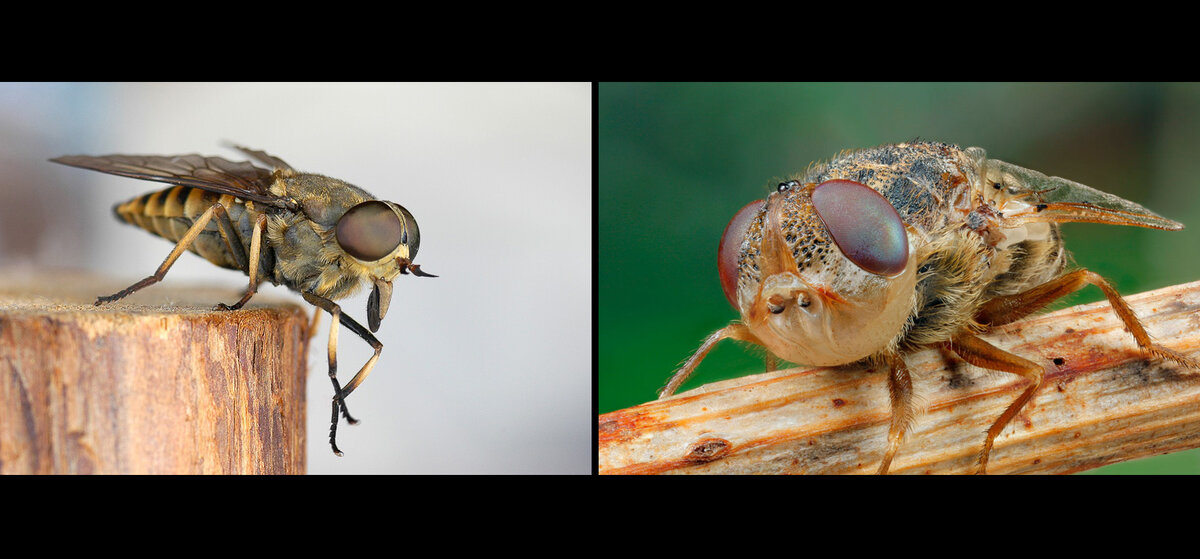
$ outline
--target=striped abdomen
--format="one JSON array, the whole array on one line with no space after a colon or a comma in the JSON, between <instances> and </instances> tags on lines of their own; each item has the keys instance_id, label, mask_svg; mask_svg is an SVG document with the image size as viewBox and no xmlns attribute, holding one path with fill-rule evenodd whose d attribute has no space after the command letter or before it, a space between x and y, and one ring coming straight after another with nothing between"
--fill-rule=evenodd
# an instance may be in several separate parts
<instances>
[{"instance_id":1,"label":"striped abdomen","mask_svg":"<svg viewBox=\"0 0 1200 559\"><path fill-rule=\"evenodd\" d=\"M210 220L204 230L187 249L192 252L219 266L246 271L245 267L240 263L229 242L240 244L244 254L249 255L254 223L260 213L247 204L254 204L227 194L219 194L187 186L174 186L163 190L149 193L114 206L113 210L118 219L143 229L173 242L178 242L194 224L197 218L215 204L220 203L225 209L234 230L234 238L227 242L221 233L216 217ZM270 276L274 266L274 251L264 242L261 248L260 263L260 276Z\"/></svg>"}]
</instances>

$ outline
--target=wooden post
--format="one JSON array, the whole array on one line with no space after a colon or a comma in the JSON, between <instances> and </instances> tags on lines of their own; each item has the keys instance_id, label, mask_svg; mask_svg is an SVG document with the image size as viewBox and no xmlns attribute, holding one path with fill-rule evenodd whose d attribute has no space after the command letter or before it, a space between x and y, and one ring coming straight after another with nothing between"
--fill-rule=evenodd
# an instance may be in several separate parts
<instances>
[{"instance_id":1,"label":"wooden post","mask_svg":"<svg viewBox=\"0 0 1200 559\"><path fill-rule=\"evenodd\" d=\"M714 383L665 399L599 416L599 473L605 474L684 473L875 473L885 450L890 414L886 372L851 366L834 369L790 369ZM984 337L993 344L1046 366L1044 385L995 441L988 473L1071 473L1134 458L1200 447L1200 371L1188 370L1173 362L1145 357L1106 301L1066 309L1001 327ZM890 473L969 473L973 467L988 427L1028 384L1018 376L979 369L934 349L907 355L917 401L923 405L892 464ZM1157 343L1192 356L1200 355L1200 281L1126 297Z\"/></svg>"},{"instance_id":2,"label":"wooden post","mask_svg":"<svg viewBox=\"0 0 1200 559\"><path fill-rule=\"evenodd\" d=\"M305 470L305 393L309 319L303 307L260 294L240 312L213 311L217 302L234 303L242 294L232 290L194 289L170 281L147 288L119 302L94 307L96 296L111 294L126 286L122 282L66 273L17 276L11 273L0 276L0 473L55 474L63 473L194 474L227 473L303 474Z\"/></svg>"}]
</instances>

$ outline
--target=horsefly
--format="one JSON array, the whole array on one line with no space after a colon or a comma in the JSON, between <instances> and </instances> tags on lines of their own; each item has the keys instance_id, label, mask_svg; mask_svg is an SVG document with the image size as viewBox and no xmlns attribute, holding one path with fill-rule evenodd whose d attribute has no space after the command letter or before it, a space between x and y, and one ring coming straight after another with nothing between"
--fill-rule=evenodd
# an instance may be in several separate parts
<instances>
[{"instance_id":1,"label":"horsefly","mask_svg":"<svg viewBox=\"0 0 1200 559\"><path fill-rule=\"evenodd\" d=\"M888 370L892 411L887 446L877 472L886 474L914 413L912 385L903 355L920 347L943 347L973 365L1023 376L1030 384L987 430L974 471L985 474L994 440L1040 388L1045 373L1044 366L996 347L977 336L988 328L1013 322L1089 284L1099 287L1138 345L1146 354L1200 370L1200 361L1153 342L1126 302L1105 279L1086 269L1070 269L1059 226L1062 222L1093 222L1178 231L1184 225L1158 215L1137 204L1077 183L986 157L984 149L917 141L846 152L782 184L765 199L746 204L728 223L718 248L718 270L724 294L742 318L711 334L671 378L659 397L672 395L718 341L729 338L765 347L770 365L776 358L811 366L833 366L866 361Z\"/></svg>"},{"instance_id":2,"label":"horsefly","mask_svg":"<svg viewBox=\"0 0 1200 559\"><path fill-rule=\"evenodd\" d=\"M238 151L271 169L259 167L248 161L234 162L222 158L196 155L160 156L147 155L63 156L50 161L132 178L173 184L170 188L149 193L114 206L115 217L177 244L154 274L117 293L97 298L96 305L110 303L162 280L168 270L186 249L219 266L242 271L250 277L246 294L233 305L217 304L219 310L237 310L248 302L264 279L299 292L305 300L332 315L328 350L329 376L334 389L329 443L335 455L342 455L335 442L339 411L351 425L358 422L348 412L344 399L362 383L378 361L383 345L374 337L391 301L392 281L399 275L431 276L412 263L421 239L413 214L397 203L377 200L370 193L338 179L297 171L279 158L257 150L234 146ZM339 322L370 344L375 352L344 388L337 379L336 343ZM343 312L334 301L352 295L364 282L373 285L367 307L369 331Z\"/></svg>"}]
</instances>

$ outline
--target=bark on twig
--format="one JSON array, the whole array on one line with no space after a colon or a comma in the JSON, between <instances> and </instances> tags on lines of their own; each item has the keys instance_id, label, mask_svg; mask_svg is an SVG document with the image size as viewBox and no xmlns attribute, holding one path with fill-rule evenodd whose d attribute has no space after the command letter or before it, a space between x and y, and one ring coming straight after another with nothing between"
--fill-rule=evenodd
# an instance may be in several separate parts
<instances>
[{"instance_id":1,"label":"bark on twig","mask_svg":"<svg viewBox=\"0 0 1200 559\"><path fill-rule=\"evenodd\" d=\"M599 416L599 472L603 474L689 473L874 473L884 452L890 415L886 373L857 365L833 369L789 369L710 384L669 398ZM1072 473L1130 459L1200 447L1200 371L1190 371L1173 362L1146 358L1106 301L1069 308L998 328L983 337L997 346L1045 365L1045 383L1026 407L997 438L989 461L988 473ZM1027 384L1015 375L979 369L935 349L906 356L921 409L892 465L890 473L968 473L976 460L987 429ZM1126 297L1156 342L1189 355L1200 356L1200 281Z\"/></svg>"}]
</instances>

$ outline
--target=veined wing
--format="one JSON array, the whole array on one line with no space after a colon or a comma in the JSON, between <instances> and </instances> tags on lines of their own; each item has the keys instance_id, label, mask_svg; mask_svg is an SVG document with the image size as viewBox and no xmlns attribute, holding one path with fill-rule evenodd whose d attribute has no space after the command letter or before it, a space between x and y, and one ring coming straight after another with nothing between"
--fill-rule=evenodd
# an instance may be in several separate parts
<instances>
[{"instance_id":1,"label":"veined wing","mask_svg":"<svg viewBox=\"0 0 1200 559\"><path fill-rule=\"evenodd\" d=\"M1006 206L1004 217L1010 223L1051 222L1092 222L1134 226L1167 230L1179 230L1184 228L1183 224L1161 216L1138 204L1082 184L1058 177L1050 177L1039 172L998 160L988 159L986 165L985 184L1001 184L1006 190L1007 198L1021 202L1016 204L1010 201ZM1017 208L1010 212L1007 208Z\"/></svg>"},{"instance_id":2,"label":"veined wing","mask_svg":"<svg viewBox=\"0 0 1200 559\"><path fill-rule=\"evenodd\" d=\"M139 179L194 187L221 194L229 194L239 198L279 207L292 207L295 202L270 193L270 187L274 179L272 171L258 167L247 161L235 162L219 157L207 157L195 154L170 156L134 155L114 155L100 156L72 155L55 158L49 160L61 164Z\"/></svg>"}]
</instances>

